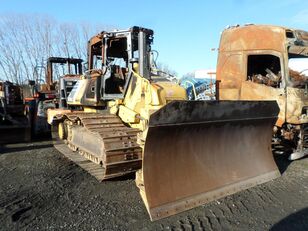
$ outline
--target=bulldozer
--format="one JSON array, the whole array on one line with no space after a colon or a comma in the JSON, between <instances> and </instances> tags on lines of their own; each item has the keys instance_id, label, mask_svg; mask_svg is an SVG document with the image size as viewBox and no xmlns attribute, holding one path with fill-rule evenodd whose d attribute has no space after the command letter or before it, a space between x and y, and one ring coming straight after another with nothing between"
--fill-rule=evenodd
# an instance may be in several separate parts
<instances>
[{"instance_id":1,"label":"bulldozer","mask_svg":"<svg viewBox=\"0 0 308 231\"><path fill-rule=\"evenodd\" d=\"M74 58L52 57L48 57L46 66L37 66L34 71L36 74L34 80L30 81L28 85L23 87L23 92L25 97L26 111L29 116L31 123L31 131L32 137L50 136L50 126L47 122L47 109L52 108L66 107L66 98L79 78L82 72L82 59ZM43 80L39 78L38 69L43 68L43 72L45 72L45 77Z\"/></svg>"},{"instance_id":2,"label":"bulldozer","mask_svg":"<svg viewBox=\"0 0 308 231\"><path fill-rule=\"evenodd\" d=\"M155 63L154 53L151 48L155 36L152 30L140 27L133 27L126 30L104 31L92 37L88 43L88 69L76 83L67 98L67 108L48 109L48 121L52 125L55 145L57 149L100 181L118 177L136 172L136 183L151 219L155 220L170 216L222 197L273 179L280 176L271 152L271 144L272 128L276 121L279 110L276 101L188 101L185 89L175 82L158 73Z\"/></svg>"},{"instance_id":3,"label":"bulldozer","mask_svg":"<svg viewBox=\"0 0 308 231\"><path fill-rule=\"evenodd\" d=\"M282 150L289 155L290 160L298 159L308 155L308 32L278 26L262 25L246 25L231 27L224 30L221 36L217 66L217 79L219 82L219 99L224 100L276 100L279 106L280 110L274 129L273 144L280 153Z\"/></svg>"}]
</instances>

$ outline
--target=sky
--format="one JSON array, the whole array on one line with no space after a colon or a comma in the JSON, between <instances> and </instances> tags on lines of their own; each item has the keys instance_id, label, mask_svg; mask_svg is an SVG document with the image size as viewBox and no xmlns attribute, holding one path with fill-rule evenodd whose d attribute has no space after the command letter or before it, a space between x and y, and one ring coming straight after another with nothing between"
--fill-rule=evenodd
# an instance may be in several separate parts
<instances>
[{"instance_id":1,"label":"sky","mask_svg":"<svg viewBox=\"0 0 308 231\"><path fill-rule=\"evenodd\" d=\"M106 25L113 26L119 29L126 29L132 26L142 26L154 30L154 43L153 48L159 52L158 62L166 64L180 76L186 73L201 69L215 69L217 56L217 51L213 51L212 48L218 48L219 44L220 34L228 25L234 25L238 24L243 25L247 23L277 25L306 30L308 31L308 0L226 0L222 1L204 0L159 0L153 1L143 0L131 0L127 1L121 0L114 1L98 0L85 1L75 0L0 0L0 14L4 13L41 14L51 16L61 22L87 22Z\"/></svg>"}]
</instances>

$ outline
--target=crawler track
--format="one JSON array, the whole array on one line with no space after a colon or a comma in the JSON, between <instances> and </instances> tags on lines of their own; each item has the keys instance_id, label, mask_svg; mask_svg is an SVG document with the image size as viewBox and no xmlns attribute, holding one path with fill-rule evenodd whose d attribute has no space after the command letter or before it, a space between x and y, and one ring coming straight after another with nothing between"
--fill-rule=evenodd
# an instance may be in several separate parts
<instances>
[{"instance_id":1,"label":"crawler track","mask_svg":"<svg viewBox=\"0 0 308 231\"><path fill-rule=\"evenodd\" d=\"M142 167L142 150L140 146L137 142L137 134L141 131L139 130L125 126L119 118L115 115L104 113L88 113L78 112L66 114L57 124L62 123L65 128L66 138L63 142L59 141L57 129L54 129L53 136L55 139L55 146L60 152L83 168L99 180L103 180L117 177L134 172ZM77 152L81 155L76 155Z\"/></svg>"}]
</instances>

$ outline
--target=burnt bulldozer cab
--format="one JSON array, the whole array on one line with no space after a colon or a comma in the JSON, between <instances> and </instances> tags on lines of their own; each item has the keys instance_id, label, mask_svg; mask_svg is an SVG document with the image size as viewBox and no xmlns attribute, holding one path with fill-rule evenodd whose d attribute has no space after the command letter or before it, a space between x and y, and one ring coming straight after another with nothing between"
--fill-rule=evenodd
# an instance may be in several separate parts
<instances>
[{"instance_id":1,"label":"burnt bulldozer cab","mask_svg":"<svg viewBox=\"0 0 308 231\"><path fill-rule=\"evenodd\" d=\"M71 58L53 57L49 57L47 61L47 62L46 83L48 88L48 90L55 90L57 85L61 78L65 78L74 77L82 74L82 64L83 60L81 59Z\"/></svg>"},{"instance_id":2,"label":"burnt bulldozer cab","mask_svg":"<svg viewBox=\"0 0 308 231\"><path fill-rule=\"evenodd\" d=\"M47 90L55 92L55 94L58 94L59 100L59 108L67 108L67 98L82 73L82 65L83 59L71 58L53 57L49 57L47 62L47 66L46 79Z\"/></svg>"},{"instance_id":3,"label":"burnt bulldozer cab","mask_svg":"<svg viewBox=\"0 0 308 231\"><path fill-rule=\"evenodd\" d=\"M149 56L151 48L150 46L153 40L153 31L151 30L139 27L133 27L127 30L108 32L103 32L91 38L88 44L88 61L89 69L86 73L85 77L86 79L82 81L75 87L75 91L70 96L70 103L75 104L81 103L82 105L97 106L105 106L105 102L109 100L123 99L128 86L129 81L134 71L146 78L150 78L150 71ZM84 96L82 96L80 89L84 87L84 82L87 82Z\"/></svg>"},{"instance_id":4,"label":"burnt bulldozer cab","mask_svg":"<svg viewBox=\"0 0 308 231\"><path fill-rule=\"evenodd\" d=\"M46 65L50 67L51 68L47 68L47 72L51 79L50 83L56 85L56 90L58 91L59 95L59 107L62 108L66 108L67 106L67 98L73 89L74 85L75 85L82 74L82 64L83 60L82 59L70 58L66 58L53 57L53 58L48 60L50 60L50 65ZM52 76L53 71L52 69L53 65L52 64L60 66L60 69L62 69L62 75L58 75L58 79L57 83L54 84L54 82Z\"/></svg>"}]
</instances>

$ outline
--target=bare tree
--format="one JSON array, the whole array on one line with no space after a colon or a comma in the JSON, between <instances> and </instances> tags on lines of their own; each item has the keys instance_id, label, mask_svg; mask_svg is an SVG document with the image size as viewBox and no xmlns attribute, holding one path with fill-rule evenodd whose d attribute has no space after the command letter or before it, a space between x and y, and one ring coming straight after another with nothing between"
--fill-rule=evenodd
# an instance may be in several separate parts
<instances>
[{"instance_id":1,"label":"bare tree","mask_svg":"<svg viewBox=\"0 0 308 231\"><path fill-rule=\"evenodd\" d=\"M177 77L178 73L174 70L171 68L170 67L168 64L160 62L157 63L157 68L162 71L168 74L169 75L176 77Z\"/></svg>"},{"instance_id":2,"label":"bare tree","mask_svg":"<svg viewBox=\"0 0 308 231\"><path fill-rule=\"evenodd\" d=\"M43 78L43 71L35 72L38 68L46 65L47 58L52 56L69 57L81 58L86 60L87 54L87 42L91 36L102 30L106 29L106 26L99 25L99 26L86 23L60 23L53 18L48 16L38 15L8 14L2 14L0 17L0 79L5 79L20 84L28 80L34 79L34 73L38 74L39 78Z\"/></svg>"}]
</instances>

